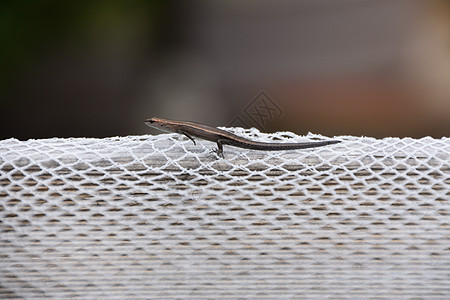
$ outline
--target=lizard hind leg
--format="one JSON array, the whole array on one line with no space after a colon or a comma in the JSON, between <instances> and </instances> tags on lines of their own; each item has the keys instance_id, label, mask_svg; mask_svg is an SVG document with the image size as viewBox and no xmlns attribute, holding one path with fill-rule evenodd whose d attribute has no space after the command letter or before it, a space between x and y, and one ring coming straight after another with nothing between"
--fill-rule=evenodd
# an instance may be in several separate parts
<instances>
[{"instance_id":1,"label":"lizard hind leg","mask_svg":"<svg viewBox=\"0 0 450 300\"><path fill-rule=\"evenodd\" d=\"M209 151L215 153L218 157L223 158L224 158L223 151L223 146L221 141L219 140L215 143L217 143L217 148L215 149L211 149L213 150Z\"/></svg>"},{"instance_id":2,"label":"lizard hind leg","mask_svg":"<svg viewBox=\"0 0 450 300\"><path fill-rule=\"evenodd\" d=\"M224 156L223 152L222 152L218 149L211 149L212 150L209 152L214 153L219 157L222 158L224 158Z\"/></svg>"},{"instance_id":3,"label":"lizard hind leg","mask_svg":"<svg viewBox=\"0 0 450 300\"><path fill-rule=\"evenodd\" d=\"M223 151L223 145L221 141L222 140L217 140L217 149L213 150L219 157L224 158Z\"/></svg>"}]
</instances>

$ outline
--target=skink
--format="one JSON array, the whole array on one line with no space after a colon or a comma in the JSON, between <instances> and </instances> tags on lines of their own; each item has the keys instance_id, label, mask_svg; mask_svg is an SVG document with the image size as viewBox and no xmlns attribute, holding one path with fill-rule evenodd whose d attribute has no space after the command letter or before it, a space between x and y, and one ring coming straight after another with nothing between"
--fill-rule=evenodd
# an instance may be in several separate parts
<instances>
[{"instance_id":1,"label":"skink","mask_svg":"<svg viewBox=\"0 0 450 300\"><path fill-rule=\"evenodd\" d=\"M193 122L185 121L178 121L159 118L156 117L145 120L145 124L151 127L164 131L182 134L194 142L194 146L196 143L193 137L199 138L217 143L218 148L214 150L219 156L223 157L223 146L224 144L247 149L271 151L282 150L303 149L317 147L338 143L341 141L335 140L331 140L314 142L296 143L271 143L254 141L241 137L229 132L213 127Z\"/></svg>"}]
</instances>

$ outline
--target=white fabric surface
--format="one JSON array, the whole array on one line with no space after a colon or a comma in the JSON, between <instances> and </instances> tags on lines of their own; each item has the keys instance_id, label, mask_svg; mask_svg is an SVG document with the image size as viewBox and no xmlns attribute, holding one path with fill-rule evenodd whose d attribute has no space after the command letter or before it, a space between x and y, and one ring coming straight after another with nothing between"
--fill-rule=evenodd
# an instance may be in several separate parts
<instances>
[{"instance_id":1,"label":"white fabric surface","mask_svg":"<svg viewBox=\"0 0 450 300\"><path fill-rule=\"evenodd\" d=\"M0 140L0 298L32 297L93 299L97 297L122 299L127 298L190 299L252 298L341 299L373 298L380 299L450 299L450 139L372 138L344 136L340 144L304 150L270 152L246 150L228 146L224 148L225 160L210 152L215 144L198 140L196 145L180 135L165 134L157 136L135 136L100 139L73 138L19 141L14 139ZM234 133L263 141L303 141L322 137L312 134L302 138L288 132L269 134L237 128Z\"/></svg>"}]
</instances>

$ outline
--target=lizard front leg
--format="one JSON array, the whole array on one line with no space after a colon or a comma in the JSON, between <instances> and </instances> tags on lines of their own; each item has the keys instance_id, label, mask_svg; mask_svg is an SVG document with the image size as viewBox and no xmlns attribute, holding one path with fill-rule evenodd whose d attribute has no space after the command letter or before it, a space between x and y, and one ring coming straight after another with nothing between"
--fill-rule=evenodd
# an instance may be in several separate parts
<instances>
[{"instance_id":1,"label":"lizard front leg","mask_svg":"<svg viewBox=\"0 0 450 300\"><path fill-rule=\"evenodd\" d=\"M184 135L191 140L194 144L195 146L196 144L196 143L194 139L191 137L193 136L191 136L187 133L183 131L178 132Z\"/></svg>"}]
</instances>

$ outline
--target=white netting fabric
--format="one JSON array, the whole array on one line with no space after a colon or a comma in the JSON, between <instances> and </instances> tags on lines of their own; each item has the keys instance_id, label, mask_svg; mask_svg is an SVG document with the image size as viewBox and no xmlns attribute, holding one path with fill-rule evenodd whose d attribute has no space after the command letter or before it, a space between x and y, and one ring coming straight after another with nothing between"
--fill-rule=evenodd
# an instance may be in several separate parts
<instances>
[{"instance_id":1,"label":"white netting fabric","mask_svg":"<svg viewBox=\"0 0 450 300\"><path fill-rule=\"evenodd\" d=\"M186 138L173 135L135 136L100 139L55 139L20 141L14 139L0 140L0 298L26 297L81 298L215 298L316 298L351 299L360 298L413 299L450 299L450 139L419 139L339 137L344 143L314 149L274 152L254 151L225 146L225 159L218 159L210 150L216 145L198 140L196 147ZM264 141L293 139L300 142L305 140L291 133L263 134L257 131L234 129L237 134ZM308 140L319 137L309 134Z\"/></svg>"}]
</instances>

